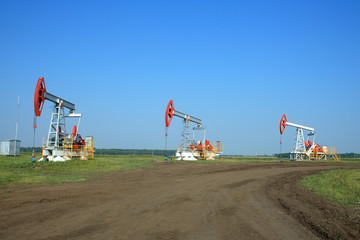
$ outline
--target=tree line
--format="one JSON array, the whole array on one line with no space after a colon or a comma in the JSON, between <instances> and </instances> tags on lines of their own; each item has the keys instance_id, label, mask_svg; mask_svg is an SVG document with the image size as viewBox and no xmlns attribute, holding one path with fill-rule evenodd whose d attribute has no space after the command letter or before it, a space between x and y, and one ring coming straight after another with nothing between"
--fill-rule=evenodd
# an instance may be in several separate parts
<instances>
[{"instance_id":1,"label":"tree line","mask_svg":"<svg viewBox=\"0 0 360 240\"><path fill-rule=\"evenodd\" d=\"M168 150L146 149L96 149L95 154L96 155L147 155L164 156L166 155L171 156L175 155L176 151L177 150ZM31 147L21 147L20 150L22 152L32 152L33 148ZM37 147L34 149L36 153L40 153L42 152L42 148L41 147Z\"/></svg>"},{"instance_id":2,"label":"tree line","mask_svg":"<svg viewBox=\"0 0 360 240\"><path fill-rule=\"evenodd\" d=\"M96 149L95 155L149 155L164 156L166 155L170 156L175 155L176 151L174 150L167 150L147 149Z\"/></svg>"}]
</instances>

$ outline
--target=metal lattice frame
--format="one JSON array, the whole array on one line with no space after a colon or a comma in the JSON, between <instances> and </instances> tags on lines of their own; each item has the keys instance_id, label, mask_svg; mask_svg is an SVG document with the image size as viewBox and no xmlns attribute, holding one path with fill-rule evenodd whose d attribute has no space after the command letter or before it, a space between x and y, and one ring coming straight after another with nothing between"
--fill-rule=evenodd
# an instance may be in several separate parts
<instances>
[{"instance_id":1,"label":"metal lattice frame","mask_svg":"<svg viewBox=\"0 0 360 240\"><path fill-rule=\"evenodd\" d=\"M296 160L300 161L305 159L304 158L310 159L310 155L315 147L315 134L314 132L310 132L308 135L308 139L306 140L309 140L309 136L313 136L312 140L313 144L308 150L306 149L305 144L305 140L303 131L304 130L300 127L296 129L295 140L293 149L291 152L290 157L292 160Z\"/></svg>"},{"instance_id":2,"label":"metal lattice frame","mask_svg":"<svg viewBox=\"0 0 360 240\"><path fill-rule=\"evenodd\" d=\"M303 156L306 152L306 150L304 142L304 136L302 128L297 128L296 130L295 141L293 149L291 153L292 153L294 161L295 160L303 160Z\"/></svg>"},{"instance_id":3,"label":"metal lattice frame","mask_svg":"<svg viewBox=\"0 0 360 240\"><path fill-rule=\"evenodd\" d=\"M61 142L63 141L63 137L66 136L65 114L65 112L64 108L61 103L58 103L54 108L51 119L49 129L47 141L47 146L45 147L59 147Z\"/></svg>"},{"instance_id":4,"label":"metal lattice frame","mask_svg":"<svg viewBox=\"0 0 360 240\"><path fill-rule=\"evenodd\" d=\"M181 135L182 137L180 142L179 149L181 151L187 151L189 150L188 147L191 143L190 134L190 122L185 119L183 121L183 126Z\"/></svg>"}]
</instances>

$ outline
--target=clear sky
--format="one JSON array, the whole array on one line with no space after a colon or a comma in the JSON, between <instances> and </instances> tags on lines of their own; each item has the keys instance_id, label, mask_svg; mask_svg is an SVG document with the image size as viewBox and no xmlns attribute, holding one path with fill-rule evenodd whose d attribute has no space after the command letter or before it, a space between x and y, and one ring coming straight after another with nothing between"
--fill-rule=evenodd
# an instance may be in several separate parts
<instances>
[{"instance_id":1,"label":"clear sky","mask_svg":"<svg viewBox=\"0 0 360 240\"><path fill-rule=\"evenodd\" d=\"M222 140L226 154L270 154L279 152L279 120L285 112L289 121L314 127L316 131L316 142L322 145L335 146L338 152L360 152L360 94L360 1L301 0L287 1L108 1L31 1L1 0L0 5L0 139L13 139L15 134L17 99L20 95L19 136L23 146L33 146L33 101L35 86L39 77L45 77L47 91L76 104L76 111L84 114L80 127L80 133L84 136L94 136L98 148L114 148L165 149L164 114L168 101L173 99L176 110L198 117L207 128L207 138L211 141ZM41 141L47 134L53 104L46 101L36 132L36 145L40 147ZM168 147L174 150L180 142L181 120L174 118L169 129ZM292 148L295 128L287 127L283 137L283 152L289 152ZM70 132L72 123L67 124Z\"/></svg>"}]
</instances>

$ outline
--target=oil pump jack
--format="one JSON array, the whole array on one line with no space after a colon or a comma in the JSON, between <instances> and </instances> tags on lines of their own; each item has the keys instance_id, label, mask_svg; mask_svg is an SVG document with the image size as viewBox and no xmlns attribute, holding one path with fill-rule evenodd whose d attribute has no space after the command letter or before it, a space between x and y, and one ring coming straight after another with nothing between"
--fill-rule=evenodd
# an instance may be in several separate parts
<instances>
[{"instance_id":1,"label":"oil pump jack","mask_svg":"<svg viewBox=\"0 0 360 240\"><path fill-rule=\"evenodd\" d=\"M45 82L43 77L40 77L37 83L35 91L34 102L35 117L34 122L34 135L35 137L36 117L40 117L44 105L45 99L55 104L52 114L47 138L43 140L42 151L42 158L38 161L63 161L71 159L73 157L77 157L84 159L92 158L95 151L93 137L87 137L85 141L78 132L80 121L83 114L75 113L75 104L65 100L50 93L46 90ZM65 120L67 118L78 118L78 124L73 126L72 133L67 135ZM65 109L70 111L66 116Z\"/></svg>"},{"instance_id":2,"label":"oil pump jack","mask_svg":"<svg viewBox=\"0 0 360 240\"><path fill-rule=\"evenodd\" d=\"M204 159L209 160L214 159L215 155L222 153L222 145L220 141L217 141L214 146L210 144L210 141L207 141L205 133L206 127L202 127L202 121L198 118L183 113L175 110L173 100L170 100L167 106L165 114L165 136L167 137L168 132L168 128L172 120L173 116L179 117L183 120L183 124L181 136L182 136L181 142L176 153L176 160L191 160ZM203 139L199 140L195 140L195 131L203 131L204 135ZM191 140L190 133L190 123L194 123L198 126L193 128L193 137ZM167 145L167 139L166 142Z\"/></svg>"},{"instance_id":3,"label":"oil pump jack","mask_svg":"<svg viewBox=\"0 0 360 240\"><path fill-rule=\"evenodd\" d=\"M335 152L335 147L321 146L315 143L315 128L287 121L285 113L280 120L280 132L281 136L284 132L287 125L296 128L295 140L293 148L290 154L290 159L298 161L305 160L318 160L322 159L326 160L330 154L335 160L339 161L339 159ZM307 141L305 141L303 129L304 130L308 131L307 137Z\"/></svg>"}]
</instances>

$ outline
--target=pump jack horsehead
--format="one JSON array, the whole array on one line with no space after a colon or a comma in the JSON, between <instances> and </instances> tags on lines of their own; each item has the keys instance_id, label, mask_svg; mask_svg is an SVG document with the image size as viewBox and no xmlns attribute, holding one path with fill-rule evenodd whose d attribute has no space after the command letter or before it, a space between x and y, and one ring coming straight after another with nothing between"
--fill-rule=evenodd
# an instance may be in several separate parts
<instances>
[{"instance_id":1,"label":"pump jack horsehead","mask_svg":"<svg viewBox=\"0 0 360 240\"><path fill-rule=\"evenodd\" d=\"M222 144L218 141L211 145L210 141L206 140L205 132L206 128L202 126L202 121L198 118L183 113L175 110L173 100L170 100L167 106L165 114L165 121L166 151L167 149L167 143L168 127L169 127L173 117L175 116L183 119L182 138L181 142L176 153L176 160L196 160L198 159L213 160L216 154L222 153ZM203 139L199 140L195 140L195 130L203 130L204 135ZM194 123L198 126L193 128L193 137L194 138L190 139L190 123Z\"/></svg>"},{"instance_id":2,"label":"pump jack horsehead","mask_svg":"<svg viewBox=\"0 0 360 240\"><path fill-rule=\"evenodd\" d=\"M36 117L40 117L44 104L45 100L51 101L55 104L51 118L47 139L44 137L42 149L42 158L38 161L62 161L69 160L74 157L77 157L83 159L93 158L94 150L94 143L92 137L88 137L84 141L78 131L82 114L75 113L75 104L65 100L50 93L46 90L45 82L43 77L40 77L37 83L35 91L34 102L35 117L34 122L34 138L35 140ZM67 134L66 130L65 119L67 118L78 118L78 124L73 126L71 134ZM70 110L67 116L65 113L65 109Z\"/></svg>"},{"instance_id":3,"label":"pump jack horsehead","mask_svg":"<svg viewBox=\"0 0 360 240\"><path fill-rule=\"evenodd\" d=\"M290 159L299 161L304 160L318 160L322 159L326 160L330 154L335 160L339 160L338 156L335 153L335 147L330 147L330 149L326 146L321 146L315 143L315 130L314 128L291 122L287 121L285 113L280 120L280 134L283 134L287 126L295 127L296 129L295 140L293 148L290 154ZM305 141L304 136L303 130L308 131L307 141Z\"/></svg>"}]
</instances>

